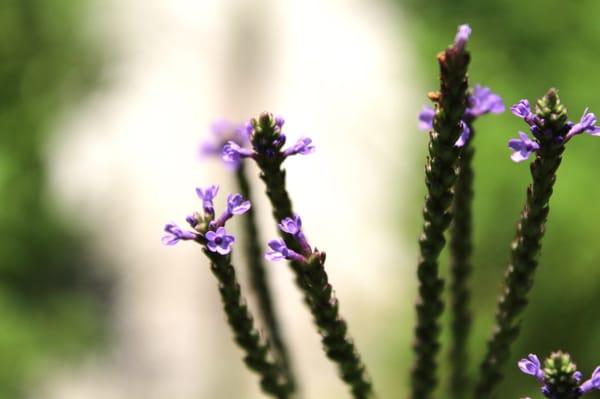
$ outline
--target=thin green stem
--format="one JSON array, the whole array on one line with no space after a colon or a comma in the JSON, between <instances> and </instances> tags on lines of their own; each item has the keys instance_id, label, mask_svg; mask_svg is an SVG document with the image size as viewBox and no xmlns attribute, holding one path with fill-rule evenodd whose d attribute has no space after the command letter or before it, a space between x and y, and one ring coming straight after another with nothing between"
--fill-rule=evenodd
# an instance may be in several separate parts
<instances>
[{"instance_id":1,"label":"thin green stem","mask_svg":"<svg viewBox=\"0 0 600 399\"><path fill-rule=\"evenodd\" d=\"M290 388L294 391L296 384L294 374L292 370L289 354L283 339L273 303L272 294L269 288L268 279L268 275L263 258L263 250L259 233L257 228L256 215L253 206L246 214L243 219L244 241L244 247L245 257L248 263L250 282L253 289L256 294L258 302L260 315L264 322L271 342L280 359L286 373ZM241 193L245 198L249 200L254 204L252 191L246 173L244 163L241 163L236 173L236 180Z\"/></svg>"}]
</instances>

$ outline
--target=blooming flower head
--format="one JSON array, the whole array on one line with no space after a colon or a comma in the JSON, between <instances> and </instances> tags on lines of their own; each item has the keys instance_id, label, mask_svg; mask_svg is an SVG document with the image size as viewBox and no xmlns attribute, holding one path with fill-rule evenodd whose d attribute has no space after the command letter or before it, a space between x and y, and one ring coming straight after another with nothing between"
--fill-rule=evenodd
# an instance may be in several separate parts
<instances>
[{"instance_id":1,"label":"blooming flower head","mask_svg":"<svg viewBox=\"0 0 600 399\"><path fill-rule=\"evenodd\" d=\"M433 120L435 116L435 110L431 107L427 106L423 106L422 110L418 116L419 124L418 126L420 130L427 131L433 129Z\"/></svg>"},{"instance_id":2,"label":"blooming flower head","mask_svg":"<svg viewBox=\"0 0 600 399\"><path fill-rule=\"evenodd\" d=\"M524 358L519 361L518 364L519 369L524 373L535 377L539 382L544 383L544 373L541 367L540 359L534 354L529 354L527 358Z\"/></svg>"},{"instance_id":3,"label":"blooming flower head","mask_svg":"<svg viewBox=\"0 0 600 399\"><path fill-rule=\"evenodd\" d=\"M232 245L235 240L234 236L227 233L224 226L227 221L235 215L240 215L248 211L251 206L250 202L243 198L241 194L229 194L227 197L227 206L224 212L216 220L214 210L213 201L218 192L218 186L213 185L204 189L200 188L196 188L196 193L203 203L203 214L196 212L187 216L186 221L196 231L184 231L176 225L172 223L165 226L166 235L162 238L162 242L166 245L173 245L182 240L194 240L203 244L207 250L213 252L223 255L230 253Z\"/></svg>"},{"instance_id":4,"label":"blooming flower head","mask_svg":"<svg viewBox=\"0 0 600 399\"><path fill-rule=\"evenodd\" d=\"M170 223L165 226L164 230L167 234L162 237L162 243L166 245L174 245L181 240L194 240L198 238L198 234L193 232L183 230L173 223Z\"/></svg>"},{"instance_id":5,"label":"blooming flower head","mask_svg":"<svg viewBox=\"0 0 600 399\"><path fill-rule=\"evenodd\" d=\"M232 244L235 240L235 236L227 234L227 233L224 227L218 227L216 231L211 230L206 232L205 236L207 249L220 254L225 255L231 252L231 248Z\"/></svg>"},{"instance_id":6,"label":"blooming flower head","mask_svg":"<svg viewBox=\"0 0 600 399\"><path fill-rule=\"evenodd\" d=\"M281 239L268 241L268 245L271 250L265 253L265 258L270 261L278 261L283 259L301 262L306 261L305 257L290 249L286 246L285 242Z\"/></svg>"},{"instance_id":7,"label":"blooming flower head","mask_svg":"<svg viewBox=\"0 0 600 399\"><path fill-rule=\"evenodd\" d=\"M256 159L261 158L283 160L289 156L298 154L305 155L312 153L315 149L311 139L307 137L302 137L292 146L282 151L282 149L286 142L286 136L282 133L282 129L285 122L283 118L279 116L275 117L271 114L267 113L263 113L258 118L250 120L249 124L251 131L250 137L253 150L252 153L247 153L236 148L228 147L223 154L223 159L231 161L241 157L246 157L251 156Z\"/></svg>"},{"instance_id":8,"label":"blooming flower head","mask_svg":"<svg viewBox=\"0 0 600 399\"><path fill-rule=\"evenodd\" d=\"M455 35L454 46L458 51L463 52L467 42L471 34L471 29L469 25L465 24L458 26L458 28L456 36Z\"/></svg>"},{"instance_id":9,"label":"blooming flower head","mask_svg":"<svg viewBox=\"0 0 600 399\"><path fill-rule=\"evenodd\" d=\"M513 152L511 155L511 159L515 162L521 162L528 159L532 152L538 151L540 147L537 142L530 139L526 133L518 131L520 138L514 139L509 140L508 146Z\"/></svg>"}]
</instances>

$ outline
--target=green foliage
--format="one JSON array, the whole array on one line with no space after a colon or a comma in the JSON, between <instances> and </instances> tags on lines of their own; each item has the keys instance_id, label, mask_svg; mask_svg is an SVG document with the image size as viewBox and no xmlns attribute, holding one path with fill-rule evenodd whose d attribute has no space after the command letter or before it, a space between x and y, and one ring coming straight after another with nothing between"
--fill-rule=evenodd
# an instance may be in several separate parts
<instances>
[{"instance_id":1,"label":"green foliage","mask_svg":"<svg viewBox=\"0 0 600 399\"><path fill-rule=\"evenodd\" d=\"M586 106L600 114L600 98L597 94L600 78L596 71L600 58L600 26L596 20L600 7L600 3L590 0L574 2L533 0L529 1L509 0L433 0L425 2L417 0L398 0L410 23L411 38L419 50L421 70L428 89L435 89L438 71L435 56L454 34L459 23L469 23L474 31L468 46L472 56L469 81L486 85L500 94L509 107L523 97L531 102L550 87L559 88L563 102L569 105L569 119L578 120ZM600 187L596 184L599 165L600 140L583 134L568 143L550 204L551 209L535 284L531 293L529 306L523 316L522 332L513 349L504 381L496 396L504 398L532 395L531 382L522 376L515 365L518 359L529 353L545 353L559 349L568 351L578 358L581 371L592 370L598 361L597 355L600 351L600 322L594 311L600 299L600 248L595 244L600 214L595 204L600 198ZM474 165L475 174L474 227L475 235L473 284L475 312L475 329L472 340L471 374L475 375L491 326L495 300L506 264L519 212L524 200L529 173L527 164L512 164L506 144L508 139L516 136L517 130L527 130L522 121L508 113L477 120Z\"/></svg>"},{"instance_id":2,"label":"green foliage","mask_svg":"<svg viewBox=\"0 0 600 399\"><path fill-rule=\"evenodd\" d=\"M0 386L0 397L18 398L21 392L19 387L48 359L59 354L74 353L85 344L97 338L99 321L93 316L98 290L90 291L91 286L103 289L91 275L89 262L83 255L83 240L57 216L47 192L47 178L45 172L44 145L57 116L71 103L79 98L94 80L97 60L82 32L82 11L87 2L78 0L4 0L0 9L0 134L0 248Z\"/></svg>"}]
</instances>

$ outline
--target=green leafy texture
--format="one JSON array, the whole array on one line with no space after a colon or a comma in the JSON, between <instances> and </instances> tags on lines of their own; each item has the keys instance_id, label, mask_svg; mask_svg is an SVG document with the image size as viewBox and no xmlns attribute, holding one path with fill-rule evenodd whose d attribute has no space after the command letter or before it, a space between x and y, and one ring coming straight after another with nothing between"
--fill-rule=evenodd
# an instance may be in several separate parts
<instances>
[{"instance_id":1,"label":"green leafy texture","mask_svg":"<svg viewBox=\"0 0 600 399\"><path fill-rule=\"evenodd\" d=\"M66 106L79 98L94 80L97 60L81 32L83 7L87 3L76 0L6 0L0 9L0 146L0 254L0 397L19 398L22 394L22 388L50 358L73 352L95 341L100 334L99 319L95 318L98 295L104 292L106 287L90 273L90 261L86 259L80 234L57 217L47 192L47 181L43 151L51 127Z\"/></svg>"}]
</instances>

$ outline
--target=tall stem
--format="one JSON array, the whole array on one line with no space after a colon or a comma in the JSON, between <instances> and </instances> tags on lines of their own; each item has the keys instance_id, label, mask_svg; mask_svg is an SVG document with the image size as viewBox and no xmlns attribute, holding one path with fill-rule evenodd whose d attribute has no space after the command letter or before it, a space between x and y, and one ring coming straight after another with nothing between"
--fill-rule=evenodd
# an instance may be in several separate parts
<instances>
[{"instance_id":1,"label":"tall stem","mask_svg":"<svg viewBox=\"0 0 600 399\"><path fill-rule=\"evenodd\" d=\"M283 339L277 318L273 303L272 294L269 288L267 271L263 258L263 253L262 242L257 228L256 215L253 207L246 214L243 219L243 229L245 234L244 241L244 252L248 263L250 282L253 289L256 294L258 302L260 314L264 322L271 342L281 361L286 373L290 388L294 391L296 384L295 379L290 360L289 353ZM249 200L254 204L252 191L247 176L243 161L236 172L236 180L241 193L245 198Z\"/></svg>"},{"instance_id":2,"label":"tall stem","mask_svg":"<svg viewBox=\"0 0 600 399\"><path fill-rule=\"evenodd\" d=\"M471 136L463 148L458 163L458 175L454 186L453 219L449 232L450 236L449 244L450 256L450 277L451 339L449 355L450 365L450 389L451 397L457 399L463 398L468 388L467 367L468 358L467 353L467 344L470 332L472 316L469 305L470 293L468 282L472 267L471 261L472 245L472 216L473 182L474 175L472 163L474 152L472 144L475 133L473 128L470 124Z\"/></svg>"}]
</instances>

